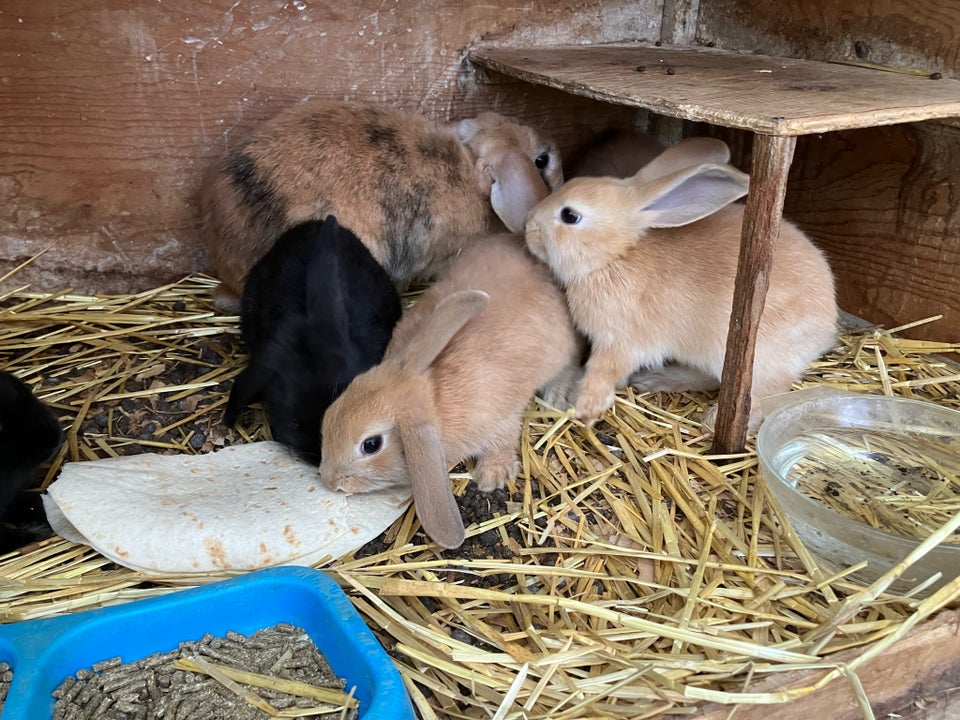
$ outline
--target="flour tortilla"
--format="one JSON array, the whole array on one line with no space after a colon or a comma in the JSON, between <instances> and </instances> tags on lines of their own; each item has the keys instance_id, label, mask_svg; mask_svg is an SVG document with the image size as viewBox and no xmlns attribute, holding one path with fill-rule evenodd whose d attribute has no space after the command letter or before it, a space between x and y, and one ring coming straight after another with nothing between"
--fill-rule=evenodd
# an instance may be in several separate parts
<instances>
[{"instance_id":1,"label":"flour tortilla","mask_svg":"<svg viewBox=\"0 0 960 720\"><path fill-rule=\"evenodd\" d=\"M355 550L387 529L409 504L410 493L395 489L354 495L330 491L320 482L316 467L300 461L276 442L260 442L225 448L217 452L198 456L148 454L66 464L43 498L48 520L56 533L71 541L87 544L120 565L148 573L198 573L228 570L249 570L280 564L313 565L328 556L336 558Z\"/></svg>"}]
</instances>

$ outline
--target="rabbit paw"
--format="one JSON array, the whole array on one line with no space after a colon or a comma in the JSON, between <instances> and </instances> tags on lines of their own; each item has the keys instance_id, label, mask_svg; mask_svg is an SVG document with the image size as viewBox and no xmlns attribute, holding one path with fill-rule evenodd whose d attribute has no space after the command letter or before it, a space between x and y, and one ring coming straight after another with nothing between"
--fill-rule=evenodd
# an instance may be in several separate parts
<instances>
[{"instance_id":1,"label":"rabbit paw","mask_svg":"<svg viewBox=\"0 0 960 720\"><path fill-rule=\"evenodd\" d=\"M501 456L486 455L478 459L474 468L473 477L480 491L489 492L505 486L508 480L516 477L520 470L520 463L515 453L511 453Z\"/></svg>"},{"instance_id":2,"label":"rabbit paw","mask_svg":"<svg viewBox=\"0 0 960 720\"><path fill-rule=\"evenodd\" d=\"M549 381L541 390L541 396L547 404L561 410L565 410L572 407L572 401L576 394L576 388L583 371L578 366L570 365Z\"/></svg>"},{"instance_id":3,"label":"rabbit paw","mask_svg":"<svg viewBox=\"0 0 960 720\"><path fill-rule=\"evenodd\" d=\"M602 413L613 406L615 399L615 387L606 385L601 386L596 383L585 383L581 386L576 403L576 418L588 425L594 424Z\"/></svg>"}]
</instances>

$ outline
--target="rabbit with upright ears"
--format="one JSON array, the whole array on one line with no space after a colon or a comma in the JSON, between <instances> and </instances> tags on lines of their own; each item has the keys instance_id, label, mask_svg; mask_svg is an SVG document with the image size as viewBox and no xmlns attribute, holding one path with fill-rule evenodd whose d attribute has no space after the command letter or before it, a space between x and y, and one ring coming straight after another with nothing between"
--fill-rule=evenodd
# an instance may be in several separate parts
<instances>
[{"instance_id":1,"label":"rabbit with upright ears","mask_svg":"<svg viewBox=\"0 0 960 720\"><path fill-rule=\"evenodd\" d=\"M465 251L398 323L382 363L358 376L330 407L323 421L321 479L328 488L350 492L365 492L392 485L412 486L417 514L427 533L444 548L458 547L464 539L464 528L448 475L449 464L468 458L477 458L473 476L482 492L501 487L518 471L517 451L523 412L536 390L548 387L555 402L569 396L579 372L580 345L562 294L551 279L549 270L529 254L518 236L495 236Z\"/></svg>"},{"instance_id":2,"label":"rabbit with upright ears","mask_svg":"<svg viewBox=\"0 0 960 720\"><path fill-rule=\"evenodd\" d=\"M216 303L223 309L235 309L245 276L284 230L298 223L332 214L355 232L400 288L415 278L432 276L462 249L481 235L505 228L522 233L527 212L540 199L563 182L562 169L556 146L527 126L491 111L443 127L418 114L386 106L321 100L293 107L262 124L244 141L217 159L205 175L200 191L200 226L214 270L221 281Z\"/></svg>"},{"instance_id":3,"label":"rabbit with upright ears","mask_svg":"<svg viewBox=\"0 0 960 720\"><path fill-rule=\"evenodd\" d=\"M613 404L615 389L629 380L640 389L674 391L718 387L724 361L744 214L743 205L731 203L747 193L749 177L727 164L730 150L720 140L696 137L668 149L629 179L575 178L537 205L529 216L525 238L532 253L547 263L564 289L575 324L590 340L591 350L576 402L576 417L591 423ZM803 370L833 344L838 327L833 277L825 257L797 227L784 220L775 248L765 307L758 327L751 399L751 430L763 419L759 399L788 390ZM712 424L715 406L706 415L704 424Z\"/></svg>"},{"instance_id":4,"label":"rabbit with upright ears","mask_svg":"<svg viewBox=\"0 0 960 720\"><path fill-rule=\"evenodd\" d=\"M319 465L321 420L327 407L357 374L380 362L401 312L400 298L389 277L357 237L331 216L322 221L308 221L285 232L251 271L244 288L241 313L241 330L251 358L232 386L224 420L232 426L245 406L257 400L263 400L274 440L289 446L302 459Z\"/></svg>"}]
</instances>

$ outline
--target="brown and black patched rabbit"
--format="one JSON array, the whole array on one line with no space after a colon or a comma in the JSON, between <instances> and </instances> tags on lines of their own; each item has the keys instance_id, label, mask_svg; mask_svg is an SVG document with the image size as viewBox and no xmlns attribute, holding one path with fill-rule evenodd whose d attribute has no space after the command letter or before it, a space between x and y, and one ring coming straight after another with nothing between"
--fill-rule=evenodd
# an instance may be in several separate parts
<instances>
[{"instance_id":1,"label":"brown and black patched rabbit","mask_svg":"<svg viewBox=\"0 0 960 720\"><path fill-rule=\"evenodd\" d=\"M387 106L322 100L293 107L260 125L246 140L215 161L206 174L200 192L201 228L215 273L221 280L217 301L221 308L235 309L245 276L284 230L300 222L334 215L361 239L399 287L415 278L431 276L469 243L502 225L513 232L522 232L527 213L537 201L562 183L562 170L556 146L529 127L491 111L444 127L420 115Z\"/></svg>"}]
</instances>

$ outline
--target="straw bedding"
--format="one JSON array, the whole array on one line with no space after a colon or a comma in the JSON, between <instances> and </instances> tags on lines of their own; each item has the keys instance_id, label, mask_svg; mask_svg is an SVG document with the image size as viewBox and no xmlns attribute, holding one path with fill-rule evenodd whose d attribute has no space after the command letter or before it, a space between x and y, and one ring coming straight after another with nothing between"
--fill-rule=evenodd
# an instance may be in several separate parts
<instances>
[{"instance_id":1,"label":"straw bedding","mask_svg":"<svg viewBox=\"0 0 960 720\"><path fill-rule=\"evenodd\" d=\"M832 669L824 681L853 682L860 664L960 595L958 580L924 600L885 594L889 577L867 589L823 571L792 534L758 476L755 452L726 457L708 456L710 441L697 423L710 396L621 391L616 406L593 430L536 401L529 408L521 442L522 472L509 488L485 496L469 483L469 466L455 467L452 478L470 524L464 548L442 552L426 541L411 510L361 552L326 565L397 662L420 714L425 718L635 718L692 713L698 702L786 702L811 688L791 693L752 692L757 679L803 667ZM137 452L208 452L219 446L268 438L262 413L250 410L237 430L219 422L231 381L244 362L236 318L219 316L211 304L216 280L194 275L170 286L133 296L90 297L17 291L0 298L0 365L21 375L56 412L67 428L67 441L45 476L49 484L62 462ZM152 579L113 565L88 548L53 539L0 558L0 619L5 622L46 616L156 595L223 576L171 576ZM927 399L960 408L960 373L938 355L958 351L960 346L906 340L870 327L845 333L833 353L811 367L800 385L820 384ZM859 659L840 669L830 663L834 652L861 647ZM952 532L960 520L953 517L932 541ZM872 717L866 698L860 698L864 717Z\"/></svg>"}]
</instances>

